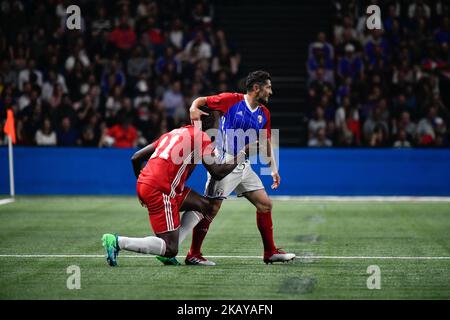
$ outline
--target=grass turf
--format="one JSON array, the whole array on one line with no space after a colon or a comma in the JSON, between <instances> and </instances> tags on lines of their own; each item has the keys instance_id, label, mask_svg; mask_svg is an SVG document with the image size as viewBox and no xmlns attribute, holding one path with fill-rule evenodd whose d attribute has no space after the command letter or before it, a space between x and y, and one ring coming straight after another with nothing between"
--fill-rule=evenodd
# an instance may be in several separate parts
<instances>
[{"instance_id":1,"label":"grass turf","mask_svg":"<svg viewBox=\"0 0 450 320\"><path fill-rule=\"evenodd\" d=\"M277 245L306 258L298 259L289 264L265 265L261 259L216 258L216 267L163 266L154 257L134 258L120 257L133 254L123 251L119 254L119 267L108 267L104 258L69 257L65 258L46 257L42 258L0 257L0 299L450 299L450 260L348 259L314 259L315 256L450 256L450 203L358 203L304 202L292 201L274 201L274 231ZM144 236L152 233L146 212L134 197L19 197L15 203L0 206L0 255L27 254L69 254L103 255L100 238L103 233L112 232L132 236ZM262 245L255 220L255 209L245 200L225 201L204 243L203 251L205 255L230 256L262 256ZM81 290L68 290L66 286L67 275L66 270L69 265L78 265L81 270ZM379 265L381 272L381 290L369 290L366 285L368 265ZM191 241L188 237L180 251L180 255L185 255Z\"/></svg>"}]
</instances>

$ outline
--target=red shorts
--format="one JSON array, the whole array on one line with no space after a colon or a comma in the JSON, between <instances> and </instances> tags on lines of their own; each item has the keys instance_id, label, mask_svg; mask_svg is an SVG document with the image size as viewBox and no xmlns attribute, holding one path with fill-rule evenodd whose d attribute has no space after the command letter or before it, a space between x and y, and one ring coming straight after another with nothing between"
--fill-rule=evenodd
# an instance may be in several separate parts
<instances>
[{"instance_id":1,"label":"red shorts","mask_svg":"<svg viewBox=\"0 0 450 320\"><path fill-rule=\"evenodd\" d=\"M173 198L159 190L158 190L153 187L146 184L137 183L137 194L140 201L143 206L147 207L152 228L154 232L158 234L176 230L180 225L180 217L179 210L184 200L187 196L191 189L187 187L185 187L182 193L177 195Z\"/></svg>"}]
</instances>

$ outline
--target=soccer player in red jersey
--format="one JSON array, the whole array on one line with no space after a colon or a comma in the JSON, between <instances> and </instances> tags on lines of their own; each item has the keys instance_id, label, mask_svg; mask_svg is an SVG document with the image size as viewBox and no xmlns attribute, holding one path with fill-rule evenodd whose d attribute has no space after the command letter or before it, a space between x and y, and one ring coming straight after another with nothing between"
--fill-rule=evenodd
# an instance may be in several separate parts
<instances>
[{"instance_id":1,"label":"soccer player in red jersey","mask_svg":"<svg viewBox=\"0 0 450 320\"><path fill-rule=\"evenodd\" d=\"M213 153L214 149L210 138L205 131L214 126L216 112L211 110L211 115L202 117L203 127L204 132L190 125L173 130L163 135L153 143L135 153L132 158L133 168L137 179L137 194L142 205L148 209L149 216L151 225L156 236L150 236L142 238L134 238L109 234L104 234L102 240L108 264L112 266L117 265L117 256L120 249L166 257L159 259L167 264L178 264L174 258L178 252L179 244L199 221L203 219L210 219L208 214L211 210L211 200L200 195L184 185L197 163L201 161L212 176L219 181L233 170L237 165L245 160L245 151L241 150L232 160L222 164L218 162ZM183 216L180 223L180 211L186 211ZM142 166L145 160L148 160L144 168Z\"/></svg>"},{"instance_id":2,"label":"soccer player in red jersey","mask_svg":"<svg viewBox=\"0 0 450 320\"><path fill-rule=\"evenodd\" d=\"M214 96L200 97L193 101L190 111L191 121L201 120L201 116L208 114L199 108L205 105L211 109L220 111L222 115L219 122L218 133L216 140L216 148L220 158L224 162L236 155L239 150L235 142L236 132L261 131L266 132L267 142L259 141L260 145L267 145L267 154L270 158L271 173L273 180L272 189L278 188L281 179L272 153L271 138L270 111L262 104L267 103L272 93L271 79L270 74L264 71L250 72L246 80L247 94L233 93L222 93ZM272 202L267 194L261 181L251 167L250 161L246 160L243 164L236 167L233 172L219 181L209 174L206 186L205 194L209 197L214 199L211 217L215 216L219 210L223 200L233 191L239 196L245 196L256 208L257 225L262 238L264 249L263 262L268 263L289 261L295 259L295 254L286 252L276 247L273 239ZM185 260L186 264L203 265L215 265L215 263L204 258L201 252L201 245L208 231L212 219L204 219L194 228L191 248ZM253 142L251 137L244 134L240 142L245 139L245 144ZM256 134L252 137L256 140Z\"/></svg>"}]
</instances>

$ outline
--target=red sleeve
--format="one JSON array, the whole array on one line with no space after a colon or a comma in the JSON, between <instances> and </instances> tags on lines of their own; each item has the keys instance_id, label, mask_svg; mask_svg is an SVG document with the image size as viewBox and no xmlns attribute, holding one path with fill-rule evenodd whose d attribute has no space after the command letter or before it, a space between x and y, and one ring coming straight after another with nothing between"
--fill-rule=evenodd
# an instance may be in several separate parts
<instances>
[{"instance_id":1,"label":"red sleeve","mask_svg":"<svg viewBox=\"0 0 450 320\"><path fill-rule=\"evenodd\" d=\"M270 141L271 137L271 124L270 111L265 106L261 106L264 114L266 118L266 122L264 126L263 125L263 129L267 129L267 137Z\"/></svg>"},{"instance_id":2,"label":"red sleeve","mask_svg":"<svg viewBox=\"0 0 450 320\"><path fill-rule=\"evenodd\" d=\"M206 97L206 103L208 107L214 110L221 111L222 113L226 113L233 105L240 101L244 99L243 94L237 93L222 93L220 94Z\"/></svg>"}]
</instances>

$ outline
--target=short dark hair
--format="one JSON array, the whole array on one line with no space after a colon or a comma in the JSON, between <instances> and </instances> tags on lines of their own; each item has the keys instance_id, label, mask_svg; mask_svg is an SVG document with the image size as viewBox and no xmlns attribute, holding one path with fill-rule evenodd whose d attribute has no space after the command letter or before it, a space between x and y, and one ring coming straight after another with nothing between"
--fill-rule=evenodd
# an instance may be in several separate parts
<instances>
[{"instance_id":1,"label":"short dark hair","mask_svg":"<svg viewBox=\"0 0 450 320\"><path fill-rule=\"evenodd\" d=\"M265 71L259 70L258 71L254 71L248 74L247 78L245 83L247 91L248 91L252 90L253 86L253 85L257 84L262 85L263 83L264 85L267 80L271 80L271 77L269 73Z\"/></svg>"},{"instance_id":2,"label":"short dark hair","mask_svg":"<svg viewBox=\"0 0 450 320\"><path fill-rule=\"evenodd\" d=\"M200 106L199 109L204 112L208 113L208 116L204 115L201 116L200 119L202 123L202 131L205 131L216 127L216 122L218 118L219 112L212 109L211 109L205 105L206 106Z\"/></svg>"}]
</instances>

